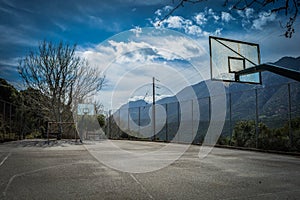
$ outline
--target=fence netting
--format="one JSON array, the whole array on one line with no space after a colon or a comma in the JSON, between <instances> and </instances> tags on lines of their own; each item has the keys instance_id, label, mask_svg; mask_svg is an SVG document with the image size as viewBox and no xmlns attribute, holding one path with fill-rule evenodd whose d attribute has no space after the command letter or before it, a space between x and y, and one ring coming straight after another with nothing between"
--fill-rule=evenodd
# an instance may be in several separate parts
<instances>
[{"instance_id":1,"label":"fence netting","mask_svg":"<svg viewBox=\"0 0 300 200\"><path fill-rule=\"evenodd\" d=\"M217 144L260 149L286 151L300 151L300 85L297 81L286 84L257 88L252 90L231 92L226 93L226 106L225 110L226 114L221 132L218 139ZM111 112L110 116L107 120L107 129L106 133L109 138L116 139L152 140L159 141L185 143L202 144L210 128L215 124L219 124L212 115L211 101L219 96L210 96L178 102L165 103L158 106L164 112L153 112L153 106L149 104L143 106L127 108L122 108ZM199 112L195 112L195 108L199 109ZM155 111L159 109L155 105Z\"/></svg>"},{"instance_id":2,"label":"fence netting","mask_svg":"<svg viewBox=\"0 0 300 200\"><path fill-rule=\"evenodd\" d=\"M152 105L151 103L136 107L122 107L121 109L111 110L106 119L106 125L102 129L102 136L104 131L107 138L114 139L125 139L144 140L199 144L203 144L208 132L213 130L214 124L222 124L222 129L219 134L214 135L218 139L217 144L260 149L286 151L300 151L300 83L296 82L272 86L262 87L246 91L227 92L225 99L226 103L225 110L220 110L220 113L225 111L224 124L220 123L218 118L212 116L212 103L219 96L211 96L181 101ZM21 106L17 106L12 103L0 100L0 141L4 141L22 139L29 136L35 137L35 133L43 137L47 132L47 124L43 121L37 120L40 118L28 118L26 114L28 111ZM82 120L76 123L78 127L88 133L87 138L98 138L99 127L94 127L95 123L90 118L84 120L90 122L81 124ZM75 124L69 124L64 126L72 127L72 133L68 134L68 138L76 137L74 130ZM93 126L89 125L91 122Z\"/></svg>"}]
</instances>

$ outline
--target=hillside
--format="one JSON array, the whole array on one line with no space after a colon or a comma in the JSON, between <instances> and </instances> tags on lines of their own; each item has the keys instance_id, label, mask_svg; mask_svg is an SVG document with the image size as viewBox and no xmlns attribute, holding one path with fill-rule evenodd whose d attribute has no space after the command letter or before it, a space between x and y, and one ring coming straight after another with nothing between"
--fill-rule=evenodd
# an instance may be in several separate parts
<instances>
[{"instance_id":1,"label":"hillside","mask_svg":"<svg viewBox=\"0 0 300 200\"><path fill-rule=\"evenodd\" d=\"M262 72L262 85L251 84L231 83L225 88L225 93L231 93L232 111L232 120L255 119L255 89L257 89L258 99L258 107L260 119L265 120L267 124L272 121L277 120L278 125L280 125L286 121L288 116L288 83L291 83L290 90L291 88L291 96L292 110L295 116L300 116L300 107L298 99L300 99L300 84L290 79L268 72ZM216 83L215 81L207 80L198 83L192 86L196 94L198 99L207 99L210 95L207 86L208 84L212 89ZM300 57L295 58L291 57L284 57L273 64L300 71ZM143 106L145 111L140 114L142 118L148 118L149 104L142 100L138 100L138 101L128 103L130 108ZM174 102L178 102L177 97L174 96L170 97L164 98L156 102L158 104L165 104ZM178 93L186 99L191 99L192 96L186 87ZM177 109L168 109L168 115L171 119L177 113ZM207 107L209 104L201 102L200 107ZM132 118L138 114L131 109ZM128 105L123 105L122 108L128 107ZM208 111L208 109L202 109L202 111ZM147 109L145 109L145 105Z\"/></svg>"},{"instance_id":2,"label":"hillside","mask_svg":"<svg viewBox=\"0 0 300 200\"><path fill-rule=\"evenodd\" d=\"M291 82L295 82L294 80L269 72L262 72L262 85L251 84L233 83L229 83L229 87L225 87L226 93L230 92L232 93L244 91L252 90L256 88L261 89L272 86L279 85ZM202 98L210 96L209 92L206 85L210 85L213 89L215 81L207 80L206 81L202 81L192 86L198 98ZM273 64L287 68L300 71L300 57L295 58L291 57L284 57L279 60ZM164 98L156 102L159 104L163 104L177 101L177 99L174 95L170 97ZM148 105L146 104L148 103L142 100L137 100L139 101L129 102L129 107L136 107ZM191 99L191 94L185 88L178 93L187 98L185 99ZM277 92L272 90L269 92L273 94Z\"/></svg>"}]
</instances>

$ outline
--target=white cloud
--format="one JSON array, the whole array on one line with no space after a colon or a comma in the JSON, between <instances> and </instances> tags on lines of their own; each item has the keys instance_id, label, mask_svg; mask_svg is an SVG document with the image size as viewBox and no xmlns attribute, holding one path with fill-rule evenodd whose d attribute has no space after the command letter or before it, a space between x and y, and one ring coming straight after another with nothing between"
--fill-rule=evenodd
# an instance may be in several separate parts
<instances>
[{"instance_id":1,"label":"white cloud","mask_svg":"<svg viewBox=\"0 0 300 200\"><path fill-rule=\"evenodd\" d=\"M63 30L63 32L67 30L67 26L61 23L54 21L53 20L53 24L57 26L57 27L61 29L62 32Z\"/></svg>"},{"instance_id":2,"label":"white cloud","mask_svg":"<svg viewBox=\"0 0 300 200\"><path fill-rule=\"evenodd\" d=\"M82 48L76 54L84 57L89 61L90 65L98 67L103 71L107 78L107 88L100 92L101 102L104 102L105 109L116 108L125 103L132 97L145 95L133 92L138 89L141 85L151 83L152 77L157 77L166 87L170 87L174 94L186 86L199 81L193 68L194 65L188 64L194 59L198 59L202 64L203 60L198 58L204 55L207 55L204 49L200 47L198 43L185 36L175 32L169 32L166 30L162 30L163 35L158 36L152 35L143 29L138 37L133 38L129 37L128 40L108 40L101 44L92 46L88 48ZM181 76L191 77L192 74L194 79L187 79L188 82L179 83L183 80ZM198 30L197 25L189 30L196 33ZM195 64L196 67L203 66L200 64ZM135 36L134 32L130 31L133 36ZM116 102L110 102L112 98ZM164 92L160 95L167 95ZM112 97L112 92L114 96Z\"/></svg>"},{"instance_id":3,"label":"white cloud","mask_svg":"<svg viewBox=\"0 0 300 200\"><path fill-rule=\"evenodd\" d=\"M215 33L213 34L218 36L221 35L221 31L224 29L221 28L219 28L215 30L217 31L213 32Z\"/></svg>"},{"instance_id":4,"label":"white cloud","mask_svg":"<svg viewBox=\"0 0 300 200\"><path fill-rule=\"evenodd\" d=\"M237 14L241 17L244 18L245 16L245 15L244 11L240 10L237 10Z\"/></svg>"},{"instance_id":5,"label":"white cloud","mask_svg":"<svg viewBox=\"0 0 300 200\"><path fill-rule=\"evenodd\" d=\"M233 18L231 14L226 12L222 12L221 15L222 22L223 21L227 23L232 20L235 20L234 16Z\"/></svg>"},{"instance_id":6,"label":"white cloud","mask_svg":"<svg viewBox=\"0 0 300 200\"><path fill-rule=\"evenodd\" d=\"M138 96L140 95L130 97L129 101L132 101L143 100L149 104L153 102L153 98L151 94L150 95ZM176 94L172 94L168 95L156 95L156 101L158 101L162 99L168 97L173 96Z\"/></svg>"},{"instance_id":7,"label":"white cloud","mask_svg":"<svg viewBox=\"0 0 300 200\"><path fill-rule=\"evenodd\" d=\"M180 29L183 28L186 23L183 17L177 16L171 16L165 20L164 23L166 23L168 28L176 28Z\"/></svg>"},{"instance_id":8,"label":"white cloud","mask_svg":"<svg viewBox=\"0 0 300 200\"><path fill-rule=\"evenodd\" d=\"M202 34L202 30L199 26L193 25L186 27L185 33L186 32L187 34L194 35L201 35Z\"/></svg>"},{"instance_id":9,"label":"white cloud","mask_svg":"<svg viewBox=\"0 0 300 200\"><path fill-rule=\"evenodd\" d=\"M1 29L0 36L1 39L0 42L1 45L5 44L10 45L15 44L22 45L30 47L33 47L37 45L38 44L38 40L30 35L26 34L24 34L27 30L31 30L38 31L40 30L35 30L35 28L31 26L20 25L20 26L16 28L11 26L5 25L0 25L0 31Z\"/></svg>"},{"instance_id":10,"label":"white cloud","mask_svg":"<svg viewBox=\"0 0 300 200\"><path fill-rule=\"evenodd\" d=\"M118 32L122 31L122 25L119 21L115 21L113 22L107 23L107 21L101 17L93 15L86 15L86 18L81 18L77 16L74 16L75 20L81 23L85 23L91 27L92 27L99 30L104 30L110 32Z\"/></svg>"},{"instance_id":11,"label":"white cloud","mask_svg":"<svg viewBox=\"0 0 300 200\"><path fill-rule=\"evenodd\" d=\"M263 11L262 11L258 13L252 8L247 8L244 10L238 10L237 13L241 18L240 20L243 28L246 30L253 29L257 30L261 30L268 24L276 20L277 15L274 13Z\"/></svg>"},{"instance_id":12,"label":"white cloud","mask_svg":"<svg viewBox=\"0 0 300 200\"><path fill-rule=\"evenodd\" d=\"M108 43L113 50L111 55L108 55L108 57L113 56L115 60L114 62L118 63L119 64L138 63L149 62L158 57L157 52L157 50L151 44L144 42L137 42L133 41L127 42L117 42L113 40L109 40Z\"/></svg>"},{"instance_id":13,"label":"white cloud","mask_svg":"<svg viewBox=\"0 0 300 200\"><path fill-rule=\"evenodd\" d=\"M245 16L249 19L253 17L254 9L252 8L246 8L245 11Z\"/></svg>"},{"instance_id":14,"label":"white cloud","mask_svg":"<svg viewBox=\"0 0 300 200\"><path fill-rule=\"evenodd\" d=\"M159 9L155 11L155 15L160 16L162 15L162 11L163 10Z\"/></svg>"},{"instance_id":15,"label":"white cloud","mask_svg":"<svg viewBox=\"0 0 300 200\"><path fill-rule=\"evenodd\" d=\"M228 13L224 12L224 14L222 11L221 18L213 9L209 8L211 9L205 9L205 11L197 14L193 17L195 21L198 25L205 25L210 20L208 19L213 19L215 23L221 19L224 21L227 20L235 19Z\"/></svg>"},{"instance_id":16,"label":"white cloud","mask_svg":"<svg viewBox=\"0 0 300 200\"><path fill-rule=\"evenodd\" d=\"M157 9L154 13L156 16L155 21L159 21L159 18L165 16L163 15L167 15L173 8L174 7L168 5L166 6L161 9Z\"/></svg>"},{"instance_id":17,"label":"white cloud","mask_svg":"<svg viewBox=\"0 0 300 200\"><path fill-rule=\"evenodd\" d=\"M139 36L142 32L142 31L141 27L137 26L135 26L135 28L129 30L132 31L134 34L135 32L136 37L140 37Z\"/></svg>"},{"instance_id":18,"label":"white cloud","mask_svg":"<svg viewBox=\"0 0 300 200\"><path fill-rule=\"evenodd\" d=\"M117 42L113 40L109 40L108 42L114 50L117 57L124 54L128 52L131 52L138 49L145 48L151 48L151 45L150 45L145 42L133 42L135 41L126 42L120 41L122 42Z\"/></svg>"},{"instance_id":19,"label":"white cloud","mask_svg":"<svg viewBox=\"0 0 300 200\"><path fill-rule=\"evenodd\" d=\"M210 8L208 11L208 13L210 16L211 17L216 21L217 21L221 18L213 11L214 10Z\"/></svg>"},{"instance_id":20,"label":"white cloud","mask_svg":"<svg viewBox=\"0 0 300 200\"><path fill-rule=\"evenodd\" d=\"M247 8L244 10L237 10L237 14L241 17L241 21L242 27L246 28L245 29L249 28L249 24L251 27L252 21L251 21L254 17L254 9L252 8Z\"/></svg>"},{"instance_id":21,"label":"white cloud","mask_svg":"<svg viewBox=\"0 0 300 200\"><path fill-rule=\"evenodd\" d=\"M237 10L238 15L243 18L249 19L255 17L253 16L254 12L254 9L252 8L247 8L244 10Z\"/></svg>"},{"instance_id":22,"label":"white cloud","mask_svg":"<svg viewBox=\"0 0 300 200\"><path fill-rule=\"evenodd\" d=\"M274 13L270 13L263 11L264 12L260 12L257 19L253 20L253 23L252 28L257 30L261 30L264 28L262 27L266 25L270 22L273 22L276 18L276 14Z\"/></svg>"},{"instance_id":23,"label":"white cloud","mask_svg":"<svg viewBox=\"0 0 300 200\"><path fill-rule=\"evenodd\" d=\"M102 19L99 17L91 15L88 15L89 23L93 26L102 26L104 22L103 19Z\"/></svg>"},{"instance_id":24,"label":"white cloud","mask_svg":"<svg viewBox=\"0 0 300 200\"><path fill-rule=\"evenodd\" d=\"M171 16L166 19L160 22L161 21L150 22L157 28L168 28L182 30L187 34L195 36L202 36L204 35L201 27L196 24L192 20L186 19L180 16ZM155 19L158 20L160 19Z\"/></svg>"},{"instance_id":25,"label":"white cloud","mask_svg":"<svg viewBox=\"0 0 300 200\"><path fill-rule=\"evenodd\" d=\"M173 9L173 7L168 5L164 7L163 10L168 12L169 11Z\"/></svg>"},{"instance_id":26,"label":"white cloud","mask_svg":"<svg viewBox=\"0 0 300 200\"><path fill-rule=\"evenodd\" d=\"M195 19L197 24L199 25L203 25L206 24L208 19L206 18L205 13L201 12L197 14L194 18Z\"/></svg>"},{"instance_id":27,"label":"white cloud","mask_svg":"<svg viewBox=\"0 0 300 200\"><path fill-rule=\"evenodd\" d=\"M178 30L192 36L202 37L206 37L209 35L220 35L222 30L223 23L217 23L221 18L221 12L219 16L213 9L209 9L205 8L204 12L200 12L193 15L190 19L180 16L176 15L172 15L163 20L162 19L163 14L162 14L165 10L172 9L171 7L169 8L163 7L165 8L159 9L155 12L156 16L154 20L149 18L150 23L156 28L168 28ZM231 14L223 12L222 15L222 21L227 22L234 19ZM203 31L208 26L209 31ZM213 23L214 25L210 24Z\"/></svg>"},{"instance_id":28,"label":"white cloud","mask_svg":"<svg viewBox=\"0 0 300 200\"><path fill-rule=\"evenodd\" d=\"M4 66L17 66L19 62L19 59L20 61L21 57L15 57L17 58L13 58L4 60L4 59L0 61L1 65L1 67Z\"/></svg>"},{"instance_id":29,"label":"white cloud","mask_svg":"<svg viewBox=\"0 0 300 200\"><path fill-rule=\"evenodd\" d=\"M183 59L189 60L200 55L201 55L205 54L204 50L199 47L198 44L185 37L181 36L182 37L176 36L167 36L160 38L161 39L153 38L150 42L155 46L160 48L157 49L159 54L163 56L166 60Z\"/></svg>"},{"instance_id":30,"label":"white cloud","mask_svg":"<svg viewBox=\"0 0 300 200\"><path fill-rule=\"evenodd\" d=\"M203 31L203 36L207 37L211 35L212 33L205 31Z\"/></svg>"},{"instance_id":31,"label":"white cloud","mask_svg":"<svg viewBox=\"0 0 300 200\"><path fill-rule=\"evenodd\" d=\"M162 24L158 18L156 18L153 22L151 19L149 20L150 22L153 26L153 27L157 28L157 29L162 27L162 25L164 28L164 25L163 25Z\"/></svg>"}]
</instances>

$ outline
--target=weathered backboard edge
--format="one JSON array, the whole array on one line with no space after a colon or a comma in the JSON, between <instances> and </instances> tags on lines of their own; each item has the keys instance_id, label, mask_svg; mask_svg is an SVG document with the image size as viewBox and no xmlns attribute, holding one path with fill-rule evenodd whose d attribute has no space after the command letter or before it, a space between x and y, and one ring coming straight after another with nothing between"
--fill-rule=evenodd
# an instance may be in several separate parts
<instances>
[{"instance_id":1,"label":"weathered backboard edge","mask_svg":"<svg viewBox=\"0 0 300 200\"><path fill-rule=\"evenodd\" d=\"M262 79L261 72L256 72L259 73L259 82L251 82L243 81L229 80L217 79L213 77L213 73L212 56L212 49L211 40L222 40L226 41L239 43L248 45L252 45L257 46L258 56L258 64L262 64L261 63L260 49L259 44L253 43L237 40L230 39L226 38L224 38L213 36L209 36L209 44L210 62L210 72L211 80L215 81L230 82L240 83L251 84L262 84Z\"/></svg>"}]
</instances>

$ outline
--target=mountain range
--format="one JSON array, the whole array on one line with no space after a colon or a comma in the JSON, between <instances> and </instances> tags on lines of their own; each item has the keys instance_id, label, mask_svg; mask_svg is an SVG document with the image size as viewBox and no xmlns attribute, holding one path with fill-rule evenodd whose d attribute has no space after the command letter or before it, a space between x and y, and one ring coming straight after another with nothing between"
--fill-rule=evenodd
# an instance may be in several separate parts
<instances>
[{"instance_id":1,"label":"mountain range","mask_svg":"<svg viewBox=\"0 0 300 200\"><path fill-rule=\"evenodd\" d=\"M266 88L271 88L267 92L273 93L273 96L277 92L282 93L279 88L283 85L289 83L293 83L297 81L269 72L265 71L266 72L262 72L262 85L253 84L233 83L228 84L225 88L226 93L233 93L245 91L250 91L255 89L262 90ZM207 85L209 85L213 88L216 81L209 80L205 80L207 81L202 81L192 86L198 98L202 98L209 97L210 95L208 90ZM300 56L296 58L292 57L283 57L273 64L287 68L295 70L300 71ZM129 105L123 105L122 108L128 107L132 108L133 107L138 107L148 105L148 103L143 100L133 101L129 102ZM159 100L155 103L160 104L164 104L173 102L177 102L176 96L171 96ZM191 99L192 97L189 91L185 88L179 91L177 95L180 94L186 98L184 99ZM275 91L273 91L272 87L278 89ZM266 95L270 97L270 94Z\"/></svg>"},{"instance_id":2,"label":"mountain range","mask_svg":"<svg viewBox=\"0 0 300 200\"><path fill-rule=\"evenodd\" d=\"M300 83L288 78L269 72L262 72L262 84L253 84L231 83L225 84L225 88L227 103L225 125L222 133L228 134L230 129L228 124L230 118L232 121L232 125L241 120L256 120L256 109L257 107L259 120L271 128L284 127L290 116L293 118L300 117ZM202 126L200 132L204 132L209 123L209 98L210 94L207 85L211 88L214 88L216 81L206 80L191 86L198 98L198 103L200 110L200 119L199 126ZM142 126L147 125L150 121L151 110L150 109L151 104L149 104L143 100L136 100L124 105L119 109L120 113L118 113L122 120L127 120L128 115L121 110L130 108L129 113L131 117L136 123ZM178 111L178 101L175 95L158 100L155 104L160 104L164 106L168 105L167 114L168 127L175 130L178 125L180 114ZM300 71L300 57L295 58L291 57L284 57L272 64L295 70ZM184 96L185 100L193 99L189 88L187 87L178 92L177 95ZM212 91L213 95L219 95L212 89ZM140 122L137 121L139 117Z\"/></svg>"}]
</instances>

